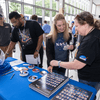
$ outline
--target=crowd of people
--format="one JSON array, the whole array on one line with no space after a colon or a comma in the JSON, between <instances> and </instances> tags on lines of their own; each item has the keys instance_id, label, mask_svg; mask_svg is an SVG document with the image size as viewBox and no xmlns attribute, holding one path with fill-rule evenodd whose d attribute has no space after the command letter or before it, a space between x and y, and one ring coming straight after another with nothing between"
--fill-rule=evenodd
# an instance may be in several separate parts
<instances>
[{"instance_id":1,"label":"crowd of people","mask_svg":"<svg viewBox=\"0 0 100 100\"><path fill-rule=\"evenodd\" d=\"M16 43L19 42L20 46L21 54L22 61L28 62L27 61L26 55L33 55L34 58L37 58L40 53L41 64L38 66L42 68L43 54L43 46L45 50L46 49L47 60L48 70L50 72L55 72L60 74L65 75L65 71L66 69L70 69L70 70L74 69L78 70L78 74L79 82L81 82L89 85L97 89L97 92L100 88L100 78L99 80L100 74L100 21L94 19L91 13L85 11L78 14L72 22L72 24L70 28L69 25L66 21L64 15L59 13L55 15L52 25L52 27L49 25L45 19L44 24L42 27L38 22L38 18L37 15L32 15L30 20L25 20L24 16L14 11L9 14L9 18L12 25L13 25L13 29L12 30L10 24L4 22L4 18L1 13L0 16L0 48L4 51L6 59L8 56L12 57L12 51L14 48ZM75 57L74 61L70 62L69 61L69 51L73 51L76 49ZM77 48L76 43L80 43L79 44Z\"/></svg>"}]
</instances>

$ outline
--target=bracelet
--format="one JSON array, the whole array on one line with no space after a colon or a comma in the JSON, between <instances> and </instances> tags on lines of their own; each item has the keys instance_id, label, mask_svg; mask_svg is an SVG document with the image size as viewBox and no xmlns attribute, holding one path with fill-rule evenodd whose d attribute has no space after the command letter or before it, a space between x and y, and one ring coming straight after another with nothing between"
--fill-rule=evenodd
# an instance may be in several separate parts
<instances>
[{"instance_id":1,"label":"bracelet","mask_svg":"<svg viewBox=\"0 0 100 100\"><path fill-rule=\"evenodd\" d=\"M58 61L58 65L60 69L60 65L61 61Z\"/></svg>"},{"instance_id":2,"label":"bracelet","mask_svg":"<svg viewBox=\"0 0 100 100\"><path fill-rule=\"evenodd\" d=\"M9 53L4 53L8 56L9 56Z\"/></svg>"},{"instance_id":3,"label":"bracelet","mask_svg":"<svg viewBox=\"0 0 100 100\"><path fill-rule=\"evenodd\" d=\"M39 53L39 50L35 50L35 51Z\"/></svg>"}]
</instances>

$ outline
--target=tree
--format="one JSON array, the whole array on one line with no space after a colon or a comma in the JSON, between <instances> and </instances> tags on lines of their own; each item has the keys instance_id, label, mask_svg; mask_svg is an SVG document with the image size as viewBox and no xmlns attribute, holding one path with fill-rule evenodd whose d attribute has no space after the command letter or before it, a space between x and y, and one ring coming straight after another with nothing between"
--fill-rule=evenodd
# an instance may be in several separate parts
<instances>
[{"instance_id":1,"label":"tree","mask_svg":"<svg viewBox=\"0 0 100 100\"><path fill-rule=\"evenodd\" d=\"M36 9L36 13L38 16L42 16L42 9L38 8ZM45 0L45 6L46 8L50 8L50 0ZM55 0L53 0L52 5L52 9L56 10L56 4ZM35 3L37 4L35 5L42 6L42 0L40 0ZM49 10L45 10L45 16L48 16L49 18L50 14L49 16L50 12ZM52 14L52 16L55 16L56 12L53 11Z\"/></svg>"},{"instance_id":2,"label":"tree","mask_svg":"<svg viewBox=\"0 0 100 100\"><path fill-rule=\"evenodd\" d=\"M17 3L11 2L10 1L9 8L9 12L16 11L20 13L21 13L21 5Z\"/></svg>"},{"instance_id":3,"label":"tree","mask_svg":"<svg viewBox=\"0 0 100 100\"><path fill-rule=\"evenodd\" d=\"M9 7L9 12L13 11L17 11L17 12L21 13L21 4L12 2L10 2ZM24 8L24 12L25 14L29 14L32 15L32 10L33 8L25 5ZM40 8L36 8L36 13L38 16L42 16L42 9ZM46 8L50 8L50 0L45 0L45 6ZM42 6L42 0L38 0L37 2L36 0L36 5L38 6ZM56 9L56 4L55 0L53 0L52 5L52 7L55 11ZM50 12L49 10L45 10L45 16L48 16L49 18L50 14L49 16ZM53 11L52 14L52 16L55 16L56 12Z\"/></svg>"},{"instance_id":4,"label":"tree","mask_svg":"<svg viewBox=\"0 0 100 100\"><path fill-rule=\"evenodd\" d=\"M32 15L32 10L33 12L32 7L29 7L25 5L24 8L24 12L25 14L29 14Z\"/></svg>"},{"instance_id":5,"label":"tree","mask_svg":"<svg viewBox=\"0 0 100 100\"><path fill-rule=\"evenodd\" d=\"M9 12L16 11L20 13L21 13L21 5L18 3L10 2L9 7ZM24 8L24 13L27 14L31 14L32 16L32 7L29 7L25 5Z\"/></svg>"}]
</instances>

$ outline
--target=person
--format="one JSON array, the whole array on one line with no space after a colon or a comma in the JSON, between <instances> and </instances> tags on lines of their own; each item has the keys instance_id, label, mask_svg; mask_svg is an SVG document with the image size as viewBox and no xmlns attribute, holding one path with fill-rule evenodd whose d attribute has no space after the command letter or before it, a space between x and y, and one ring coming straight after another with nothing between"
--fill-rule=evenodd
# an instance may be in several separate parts
<instances>
[{"instance_id":1,"label":"person","mask_svg":"<svg viewBox=\"0 0 100 100\"><path fill-rule=\"evenodd\" d=\"M72 28L72 33L74 36L76 32L75 31L75 24Z\"/></svg>"},{"instance_id":2,"label":"person","mask_svg":"<svg viewBox=\"0 0 100 100\"><path fill-rule=\"evenodd\" d=\"M20 51L20 58L22 61L22 49L20 43L21 42L18 42ZM22 23L24 23L22 22L26 19L25 18L23 14L20 14L22 21L21 19Z\"/></svg>"},{"instance_id":3,"label":"person","mask_svg":"<svg viewBox=\"0 0 100 100\"><path fill-rule=\"evenodd\" d=\"M44 50L46 47L46 35L50 33L51 28L49 24L48 25L46 20L44 20L44 26L43 24L42 28L44 32L43 36L44 46Z\"/></svg>"},{"instance_id":4,"label":"person","mask_svg":"<svg viewBox=\"0 0 100 100\"><path fill-rule=\"evenodd\" d=\"M11 31L11 27L9 23L5 23L4 20L4 18L2 14L0 14L0 49L5 53L7 49L10 42ZM9 54L9 57L12 57L12 50Z\"/></svg>"},{"instance_id":5,"label":"person","mask_svg":"<svg viewBox=\"0 0 100 100\"><path fill-rule=\"evenodd\" d=\"M43 53L44 55L43 48L43 44L42 42L41 48L42 48L40 52L41 52L41 53L40 57L42 63L43 61ZM31 16L31 20L37 21L38 23L38 16L34 14L34 15ZM40 23L39 24L41 27ZM41 64L41 66L42 66L42 65Z\"/></svg>"},{"instance_id":6,"label":"person","mask_svg":"<svg viewBox=\"0 0 100 100\"><path fill-rule=\"evenodd\" d=\"M71 27L69 27L69 28L72 33L72 29L74 25L74 21L71 22Z\"/></svg>"},{"instance_id":7,"label":"person","mask_svg":"<svg viewBox=\"0 0 100 100\"><path fill-rule=\"evenodd\" d=\"M34 20L38 21L38 19L37 14L36 16L35 14L31 16L31 19Z\"/></svg>"},{"instance_id":8,"label":"person","mask_svg":"<svg viewBox=\"0 0 100 100\"><path fill-rule=\"evenodd\" d=\"M9 52L12 50L16 43L17 42L19 41L21 45L22 49L22 60L26 62L26 55L31 54L31 55L34 54L34 58L38 57L39 53L40 53L41 56L40 50L41 52L41 46L43 39L43 33L44 33L42 29L39 24L35 21L27 20L27 21L22 19L19 13L15 12L11 12L9 15L9 18L11 22L14 26L15 27L12 33L11 41L8 48L6 52L6 58L8 54L9 56ZM42 65L39 66L42 67Z\"/></svg>"},{"instance_id":9,"label":"person","mask_svg":"<svg viewBox=\"0 0 100 100\"><path fill-rule=\"evenodd\" d=\"M89 85L96 88L97 90L97 92L100 88L100 31L97 26L98 26L95 22L94 24L94 19L92 15L93 14L89 14L91 13L84 11L86 12L83 12L79 14L75 17L75 25L76 29L81 36L83 36L82 40L81 40L79 48L78 46L78 50L75 60L72 62L65 62L54 60L51 61L50 64L51 65L48 69L49 71L53 68L51 66L61 66L59 67L70 69L77 69L78 71L79 82L81 82Z\"/></svg>"},{"instance_id":10,"label":"person","mask_svg":"<svg viewBox=\"0 0 100 100\"><path fill-rule=\"evenodd\" d=\"M70 42L72 38L70 33L69 35L68 29L68 25L65 20L65 18L63 14L57 14L54 19L52 29L51 27L51 31L50 34L47 35L46 48L47 59L47 63L50 68L52 68L50 65L50 61L55 59L56 60L65 61L69 61L69 50L73 50L74 46L69 44L71 43ZM59 68L57 64L57 67L53 67L53 72L59 73L60 74L65 75L65 70L67 69L63 68Z\"/></svg>"}]
</instances>

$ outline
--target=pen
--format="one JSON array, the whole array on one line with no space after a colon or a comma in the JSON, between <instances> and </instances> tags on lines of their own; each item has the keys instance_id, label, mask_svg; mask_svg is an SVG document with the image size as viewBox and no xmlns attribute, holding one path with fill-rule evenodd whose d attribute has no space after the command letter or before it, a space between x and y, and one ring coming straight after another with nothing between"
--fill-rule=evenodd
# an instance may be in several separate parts
<instances>
[{"instance_id":1,"label":"pen","mask_svg":"<svg viewBox=\"0 0 100 100\"><path fill-rule=\"evenodd\" d=\"M11 69L7 70L2 73L5 73L11 70Z\"/></svg>"},{"instance_id":2,"label":"pen","mask_svg":"<svg viewBox=\"0 0 100 100\"><path fill-rule=\"evenodd\" d=\"M15 70L11 71L2 75L3 76L8 74L14 72L14 71Z\"/></svg>"},{"instance_id":3,"label":"pen","mask_svg":"<svg viewBox=\"0 0 100 100\"><path fill-rule=\"evenodd\" d=\"M15 74L15 72L11 77L10 79L12 79Z\"/></svg>"}]
</instances>

